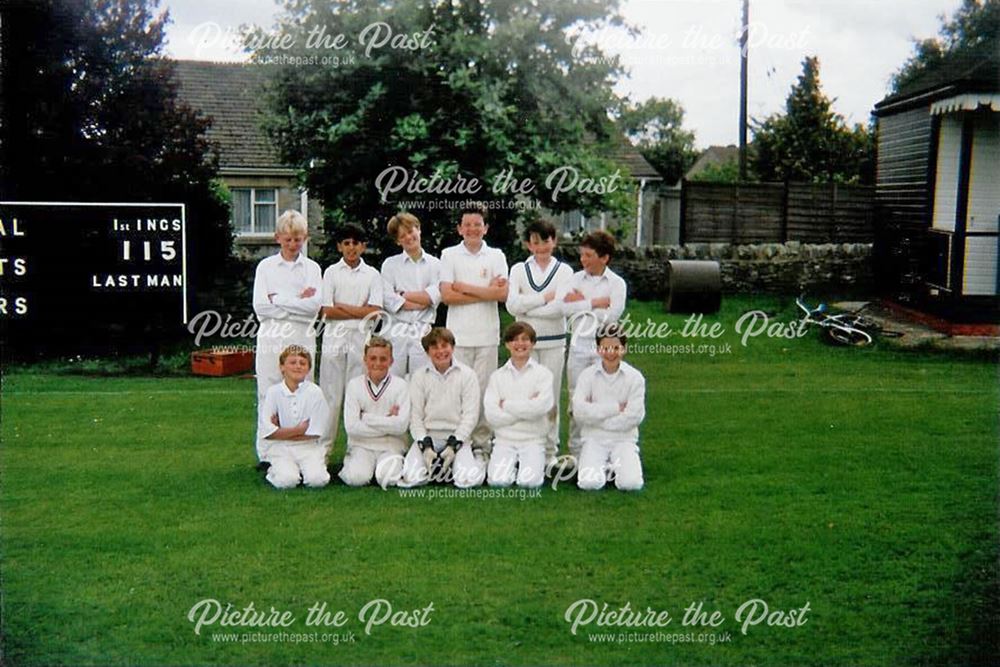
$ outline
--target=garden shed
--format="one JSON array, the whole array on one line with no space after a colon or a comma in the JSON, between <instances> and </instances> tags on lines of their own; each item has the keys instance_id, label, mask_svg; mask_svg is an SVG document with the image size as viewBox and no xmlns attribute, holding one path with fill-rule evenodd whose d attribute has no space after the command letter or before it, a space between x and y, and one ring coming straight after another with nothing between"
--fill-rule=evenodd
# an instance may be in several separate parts
<instances>
[{"instance_id":1,"label":"garden shed","mask_svg":"<svg viewBox=\"0 0 1000 667\"><path fill-rule=\"evenodd\" d=\"M920 75L874 106L878 125L876 193L877 257L881 277L890 298L953 322L997 322L1000 279L998 272L1000 201L1000 56L992 52L949 57Z\"/></svg>"}]
</instances>

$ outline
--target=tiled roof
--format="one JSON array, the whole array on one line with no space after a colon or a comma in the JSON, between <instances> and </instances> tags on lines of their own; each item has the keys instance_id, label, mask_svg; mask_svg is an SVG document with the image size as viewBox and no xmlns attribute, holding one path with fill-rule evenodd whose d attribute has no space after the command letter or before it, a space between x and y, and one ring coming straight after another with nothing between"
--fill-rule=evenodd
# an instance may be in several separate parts
<instances>
[{"instance_id":1,"label":"tiled roof","mask_svg":"<svg viewBox=\"0 0 1000 667\"><path fill-rule=\"evenodd\" d=\"M194 109L211 118L213 122L208 134L209 138L220 143L220 168L261 168L270 169L286 167L280 161L276 151L262 130L260 108L262 91L268 73L265 67L234 63L220 63L182 60L174 62L179 97Z\"/></svg>"},{"instance_id":2,"label":"tiled roof","mask_svg":"<svg viewBox=\"0 0 1000 667\"><path fill-rule=\"evenodd\" d=\"M244 64L181 60L175 62L179 97L194 109L212 118L213 124L208 136L220 144L220 168L285 168L278 159L277 152L261 129L261 93L270 71L266 66ZM612 151L609 157L628 169L634 178L660 178L659 174L632 145L622 138L621 144Z\"/></svg>"},{"instance_id":3,"label":"tiled roof","mask_svg":"<svg viewBox=\"0 0 1000 667\"><path fill-rule=\"evenodd\" d=\"M710 166L717 166L733 160L739 160L739 148L734 145L729 145L725 146L711 146L702 153L683 176L688 179L702 172Z\"/></svg>"}]
</instances>

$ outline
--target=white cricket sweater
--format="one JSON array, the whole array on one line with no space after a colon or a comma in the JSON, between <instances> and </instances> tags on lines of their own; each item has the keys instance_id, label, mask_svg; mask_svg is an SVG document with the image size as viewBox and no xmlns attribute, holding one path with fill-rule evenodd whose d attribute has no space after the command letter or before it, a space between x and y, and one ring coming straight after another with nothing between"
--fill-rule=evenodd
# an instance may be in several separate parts
<instances>
[{"instance_id":1,"label":"white cricket sweater","mask_svg":"<svg viewBox=\"0 0 1000 667\"><path fill-rule=\"evenodd\" d=\"M402 454L407 446L406 434L410 419L410 406L409 389L405 380L390 374L376 387L365 374L354 378L347 384L344 402L344 420L348 441L348 448L356 446ZM398 414L393 417L389 414L393 406L398 406Z\"/></svg>"},{"instance_id":2,"label":"white cricket sweater","mask_svg":"<svg viewBox=\"0 0 1000 667\"><path fill-rule=\"evenodd\" d=\"M581 424L581 435L584 442L592 441L598 444L623 443L638 443L639 427L645 416L645 381L643 375L631 365L622 361L618 370L613 374L606 373L601 360L583 370L579 378L572 398L573 417ZM627 404L623 411L620 406L623 402Z\"/></svg>"},{"instance_id":3,"label":"white cricket sweater","mask_svg":"<svg viewBox=\"0 0 1000 667\"><path fill-rule=\"evenodd\" d=\"M410 381L411 414L410 433L414 440L420 441L431 432L441 432L454 435L463 443L470 443L472 432L479 420L480 408L480 390L475 371L453 359L451 367L442 375L430 364L413 372Z\"/></svg>"},{"instance_id":4,"label":"white cricket sweater","mask_svg":"<svg viewBox=\"0 0 1000 667\"><path fill-rule=\"evenodd\" d=\"M508 444L544 444L551 426L547 417L554 404L552 372L531 358L524 367L519 371L510 360L490 376L484 398L484 408L486 420L494 430L496 441Z\"/></svg>"},{"instance_id":5,"label":"white cricket sweater","mask_svg":"<svg viewBox=\"0 0 1000 667\"><path fill-rule=\"evenodd\" d=\"M544 296L549 291L565 294L573 277L573 271L570 265L553 258L543 272L533 257L524 262L516 264L510 271L508 297L506 304L507 310L519 320L528 323L535 329L537 336L536 349L564 347L566 343L566 320L563 305L557 297L546 304Z\"/></svg>"}]
</instances>

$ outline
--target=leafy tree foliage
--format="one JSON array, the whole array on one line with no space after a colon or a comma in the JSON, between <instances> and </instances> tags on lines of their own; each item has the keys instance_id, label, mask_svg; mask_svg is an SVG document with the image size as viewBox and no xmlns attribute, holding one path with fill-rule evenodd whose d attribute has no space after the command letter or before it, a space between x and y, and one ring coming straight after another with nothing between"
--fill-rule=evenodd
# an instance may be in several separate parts
<instances>
[{"instance_id":1,"label":"leafy tree foliage","mask_svg":"<svg viewBox=\"0 0 1000 667\"><path fill-rule=\"evenodd\" d=\"M424 235L431 249L455 242L457 211L444 208L448 203L476 198L491 205L490 243L504 245L512 239L516 210L501 207L515 199L513 188L494 190L493 182L505 172L520 184L528 179L535 188L525 195L556 211L630 210L628 173L610 181L619 167L608 159L614 134L608 111L618 105L611 84L623 72L616 58L608 58L584 39L585 31L620 22L616 0L540 0L530 3L513 0L387 0L377 3L355 0L290 0L275 34L256 29L246 37L258 63L281 62L276 56L305 59L282 68L274 81L267 128L286 162L300 168L305 185L325 202L327 231L347 220L369 224L383 236L384 220L407 202L425 202L410 209L424 221ZM377 188L380 174L392 167L405 169L410 180L438 178L456 184L477 180L480 192L397 192L383 198ZM549 175L562 167L572 167L578 179L592 179L594 186L552 196L558 182ZM280 33L291 47L279 50L267 39ZM316 48L320 31L329 39L330 48ZM374 30L391 39L380 46ZM336 56L336 62L323 64L324 55ZM339 35L342 47L332 46Z\"/></svg>"},{"instance_id":2,"label":"leafy tree foliage","mask_svg":"<svg viewBox=\"0 0 1000 667\"><path fill-rule=\"evenodd\" d=\"M763 121L754 123L754 149L751 153L752 165L757 176L763 181L826 181L871 183L873 176L873 142L870 134L860 123L849 129L842 116L833 112L831 100L822 92L819 77L819 63L816 57L807 57L803 62L803 70L786 101L786 114L772 114Z\"/></svg>"},{"instance_id":3,"label":"leafy tree foliage","mask_svg":"<svg viewBox=\"0 0 1000 667\"><path fill-rule=\"evenodd\" d=\"M678 101L653 97L640 104L625 104L618 119L619 126L629 139L635 144L646 159L663 177L665 183L672 184L677 182L696 159L698 154L694 147L695 134L683 128L684 109Z\"/></svg>"},{"instance_id":4,"label":"leafy tree foliage","mask_svg":"<svg viewBox=\"0 0 1000 667\"><path fill-rule=\"evenodd\" d=\"M12 200L142 202L178 202L187 204L188 274L191 287L205 289L222 268L231 248L228 205L214 181L218 160L205 134L208 123L176 99L171 62L161 55L167 12L156 13L157 0L11 0L0 5L2 108L0 119L0 196ZM92 332L99 348L108 331L126 321L156 330L155 316L139 308L81 315L81 323L94 320ZM74 304L67 304L66 320L73 316ZM58 280L58 276L35 276L37 280Z\"/></svg>"},{"instance_id":5,"label":"leafy tree foliage","mask_svg":"<svg viewBox=\"0 0 1000 667\"><path fill-rule=\"evenodd\" d=\"M996 55L1000 50L1000 0L963 0L962 4L950 19L940 16L941 24L938 37L915 40L913 54L894 75L891 82L892 91L896 92L929 69L935 66L951 55Z\"/></svg>"}]
</instances>

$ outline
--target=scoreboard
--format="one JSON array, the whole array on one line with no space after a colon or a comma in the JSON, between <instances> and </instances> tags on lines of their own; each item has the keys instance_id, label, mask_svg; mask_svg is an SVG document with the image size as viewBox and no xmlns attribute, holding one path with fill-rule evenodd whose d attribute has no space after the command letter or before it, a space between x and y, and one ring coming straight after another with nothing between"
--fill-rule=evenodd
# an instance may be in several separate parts
<instances>
[{"instance_id":1,"label":"scoreboard","mask_svg":"<svg viewBox=\"0 0 1000 667\"><path fill-rule=\"evenodd\" d=\"M99 318L113 328L117 323L150 320L186 325L188 318L188 292L185 205L178 203L120 203L0 201L0 313L6 338L23 340L32 335L52 335L48 327L74 325L70 318Z\"/></svg>"}]
</instances>

